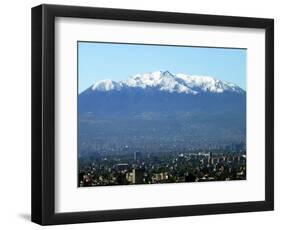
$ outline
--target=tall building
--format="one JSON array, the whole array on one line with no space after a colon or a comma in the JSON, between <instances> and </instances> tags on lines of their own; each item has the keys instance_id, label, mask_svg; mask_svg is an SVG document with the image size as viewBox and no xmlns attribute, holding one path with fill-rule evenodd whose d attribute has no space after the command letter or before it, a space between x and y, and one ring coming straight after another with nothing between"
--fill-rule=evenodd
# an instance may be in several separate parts
<instances>
[{"instance_id":1,"label":"tall building","mask_svg":"<svg viewBox=\"0 0 281 230\"><path fill-rule=\"evenodd\" d=\"M133 184L142 184L143 182L144 170L142 169L133 169L132 176L132 180Z\"/></svg>"},{"instance_id":2,"label":"tall building","mask_svg":"<svg viewBox=\"0 0 281 230\"><path fill-rule=\"evenodd\" d=\"M211 152L209 152L208 163L209 164L213 163L212 162L213 157L213 153Z\"/></svg>"},{"instance_id":3,"label":"tall building","mask_svg":"<svg viewBox=\"0 0 281 230\"><path fill-rule=\"evenodd\" d=\"M141 161L142 159L142 153L140 152L135 152L134 155L134 160L137 161Z\"/></svg>"}]
</instances>

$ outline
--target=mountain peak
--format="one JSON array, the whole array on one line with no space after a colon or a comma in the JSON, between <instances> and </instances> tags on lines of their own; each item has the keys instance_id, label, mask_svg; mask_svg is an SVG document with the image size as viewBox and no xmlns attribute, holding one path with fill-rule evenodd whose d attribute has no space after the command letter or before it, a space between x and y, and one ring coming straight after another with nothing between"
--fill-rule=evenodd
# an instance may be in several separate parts
<instances>
[{"instance_id":1,"label":"mountain peak","mask_svg":"<svg viewBox=\"0 0 281 230\"><path fill-rule=\"evenodd\" d=\"M172 74L167 70L163 71L159 71L161 72L163 76L167 76L174 75Z\"/></svg>"},{"instance_id":2,"label":"mountain peak","mask_svg":"<svg viewBox=\"0 0 281 230\"><path fill-rule=\"evenodd\" d=\"M108 79L103 80L96 83L92 86L92 90L97 91L108 91L115 90L119 91L125 88L140 88L142 89L153 88L156 90L163 91L171 93L179 93L192 94L194 95L206 92L213 93L233 92L236 93L244 93L243 89L233 83L228 82L216 79L212 77L208 76L201 76L189 75L181 73L177 74L172 74L170 71L166 70L164 71L158 71L147 73L134 75L125 80L117 82L112 80Z\"/></svg>"}]
</instances>

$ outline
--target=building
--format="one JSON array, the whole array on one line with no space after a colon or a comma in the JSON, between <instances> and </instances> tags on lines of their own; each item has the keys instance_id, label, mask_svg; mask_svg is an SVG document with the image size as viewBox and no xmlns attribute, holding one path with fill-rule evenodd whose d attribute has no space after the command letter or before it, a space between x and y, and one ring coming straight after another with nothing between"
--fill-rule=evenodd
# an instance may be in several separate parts
<instances>
[{"instance_id":1,"label":"building","mask_svg":"<svg viewBox=\"0 0 281 230\"><path fill-rule=\"evenodd\" d=\"M142 153L140 152L135 152L134 155L134 160L137 161L141 161L142 159Z\"/></svg>"},{"instance_id":2,"label":"building","mask_svg":"<svg viewBox=\"0 0 281 230\"><path fill-rule=\"evenodd\" d=\"M126 179L129 183L133 183L133 173L131 172L127 172L126 175Z\"/></svg>"},{"instance_id":3,"label":"building","mask_svg":"<svg viewBox=\"0 0 281 230\"><path fill-rule=\"evenodd\" d=\"M133 169L132 176L132 180L133 184L141 184L145 181L143 181L144 177L144 170L142 169Z\"/></svg>"},{"instance_id":4,"label":"building","mask_svg":"<svg viewBox=\"0 0 281 230\"><path fill-rule=\"evenodd\" d=\"M128 163L118 163L116 166L117 170L119 171L123 171L128 169Z\"/></svg>"},{"instance_id":5,"label":"building","mask_svg":"<svg viewBox=\"0 0 281 230\"><path fill-rule=\"evenodd\" d=\"M160 183L165 181L169 179L168 172L160 172L162 173L157 173L153 175L152 180L154 183L159 183L160 181Z\"/></svg>"}]
</instances>

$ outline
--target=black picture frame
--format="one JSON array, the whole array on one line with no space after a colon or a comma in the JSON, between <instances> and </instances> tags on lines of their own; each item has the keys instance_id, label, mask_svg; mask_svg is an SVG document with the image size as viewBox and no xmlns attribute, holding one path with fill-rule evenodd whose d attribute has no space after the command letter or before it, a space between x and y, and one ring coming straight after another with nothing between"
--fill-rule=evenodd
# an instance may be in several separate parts
<instances>
[{"instance_id":1,"label":"black picture frame","mask_svg":"<svg viewBox=\"0 0 281 230\"><path fill-rule=\"evenodd\" d=\"M32 8L32 210L32 221L42 225L65 224L91 222L124 220L150 218L156 218L216 214L274 210L274 205L274 19L239 17L194 14L132 10L103 8L85 7L54 5L40 5ZM145 22L202 25L265 29L265 75L266 101L265 110L266 123L265 132L265 200L263 201L195 205L130 209L61 213L55 213L55 105L55 29L55 17L62 17L119 20Z\"/></svg>"}]
</instances>

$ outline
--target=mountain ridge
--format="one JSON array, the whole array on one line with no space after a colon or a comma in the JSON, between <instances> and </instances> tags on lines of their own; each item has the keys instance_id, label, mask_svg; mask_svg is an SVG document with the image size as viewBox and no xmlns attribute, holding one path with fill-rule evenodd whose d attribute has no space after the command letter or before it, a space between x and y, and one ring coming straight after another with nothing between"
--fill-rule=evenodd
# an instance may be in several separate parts
<instances>
[{"instance_id":1,"label":"mountain ridge","mask_svg":"<svg viewBox=\"0 0 281 230\"><path fill-rule=\"evenodd\" d=\"M167 70L165 71L158 71L141 74L137 74L132 76L125 80L119 81L114 81L110 79L106 79L99 81L92 85L89 89L96 91L120 91L124 89L132 88L145 89L155 89L161 91L172 93L182 93L196 95L202 93L222 93L226 92L239 93L245 93L245 91L237 85L233 83L217 79L210 76L205 76L189 75L181 73L173 74Z\"/></svg>"},{"instance_id":2,"label":"mountain ridge","mask_svg":"<svg viewBox=\"0 0 281 230\"><path fill-rule=\"evenodd\" d=\"M103 80L101 85L96 83L78 96L79 146L79 151L81 155L98 153L115 154L138 151L143 152L171 152L184 151L188 149L207 149L222 148L234 144L245 143L246 133L246 92L234 84L220 81L210 77L179 75L174 75L169 72L160 71L146 74L135 75L128 79L118 83L109 79Z\"/></svg>"}]
</instances>

